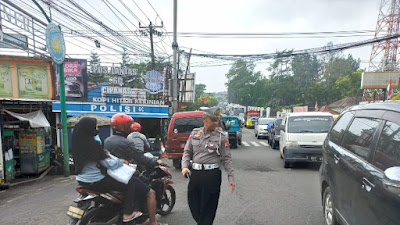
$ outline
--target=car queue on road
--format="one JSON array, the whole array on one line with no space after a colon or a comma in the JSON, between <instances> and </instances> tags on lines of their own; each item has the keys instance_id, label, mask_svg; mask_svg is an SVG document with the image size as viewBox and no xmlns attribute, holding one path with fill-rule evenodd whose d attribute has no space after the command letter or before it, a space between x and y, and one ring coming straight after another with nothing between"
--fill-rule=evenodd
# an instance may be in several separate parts
<instances>
[{"instance_id":1,"label":"car queue on road","mask_svg":"<svg viewBox=\"0 0 400 225\"><path fill-rule=\"evenodd\" d=\"M285 168L293 167L299 162L305 162L320 163L320 193L325 225L353 225L360 224L373 225L382 224L389 225L400 224L400 215L398 211L400 205L400 104L389 102L387 103L376 103L354 106L346 110L335 118L329 113L312 112L302 113L291 113L282 118L280 127L275 124L270 131L270 137L269 141L272 150L278 143L281 157ZM274 135L281 135L277 143ZM254 130L255 135L258 130Z\"/></svg>"}]
</instances>

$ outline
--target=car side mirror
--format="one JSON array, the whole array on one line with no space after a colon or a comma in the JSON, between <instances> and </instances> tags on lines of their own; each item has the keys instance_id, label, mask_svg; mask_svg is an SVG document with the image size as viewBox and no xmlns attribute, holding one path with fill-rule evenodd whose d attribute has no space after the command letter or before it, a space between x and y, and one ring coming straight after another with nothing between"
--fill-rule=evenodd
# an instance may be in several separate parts
<instances>
[{"instance_id":1,"label":"car side mirror","mask_svg":"<svg viewBox=\"0 0 400 225\"><path fill-rule=\"evenodd\" d=\"M398 166L394 167L391 167L385 170L384 173L383 185L385 189L386 189L392 193L397 194L395 195L400 195L400 167Z\"/></svg>"},{"instance_id":2,"label":"car side mirror","mask_svg":"<svg viewBox=\"0 0 400 225\"><path fill-rule=\"evenodd\" d=\"M281 131L285 131L285 125L280 125L280 129Z\"/></svg>"}]
</instances>

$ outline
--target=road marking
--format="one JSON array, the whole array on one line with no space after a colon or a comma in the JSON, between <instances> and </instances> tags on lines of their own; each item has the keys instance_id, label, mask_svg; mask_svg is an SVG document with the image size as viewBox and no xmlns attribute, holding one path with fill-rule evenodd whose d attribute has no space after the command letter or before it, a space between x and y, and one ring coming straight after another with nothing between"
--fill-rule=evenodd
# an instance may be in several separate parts
<instances>
[{"instance_id":1,"label":"road marking","mask_svg":"<svg viewBox=\"0 0 400 225\"><path fill-rule=\"evenodd\" d=\"M9 203L10 203L17 200L22 198L26 196L26 194L24 195L22 195L14 198L6 202Z\"/></svg>"},{"instance_id":2,"label":"road marking","mask_svg":"<svg viewBox=\"0 0 400 225\"><path fill-rule=\"evenodd\" d=\"M261 146L259 144L253 141L251 143L255 146Z\"/></svg>"},{"instance_id":3,"label":"road marking","mask_svg":"<svg viewBox=\"0 0 400 225\"><path fill-rule=\"evenodd\" d=\"M265 142L261 142L259 143L265 146L269 146L269 144Z\"/></svg>"},{"instance_id":4,"label":"road marking","mask_svg":"<svg viewBox=\"0 0 400 225\"><path fill-rule=\"evenodd\" d=\"M247 147L251 145L247 143L248 142L242 141L242 145L247 146Z\"/></svg>"}]
</instances>

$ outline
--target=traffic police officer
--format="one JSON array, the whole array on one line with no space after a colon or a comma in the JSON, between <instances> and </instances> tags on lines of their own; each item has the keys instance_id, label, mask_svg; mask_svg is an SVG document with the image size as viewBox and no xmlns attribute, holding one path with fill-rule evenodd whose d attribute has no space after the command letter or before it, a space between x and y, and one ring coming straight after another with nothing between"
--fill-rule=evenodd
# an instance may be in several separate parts
<instances>
[{"instance_id":1,"label":"traffic police officer","mask_svg":"<svg viewBox=\"0 0 400 225\"><path fill-rule=\"evenodd\" d=\"M228 134L217 125L220 117L220 109L216 107L204 109L203 119L204 127L194 129L191 134L185 146L182 161L182 175L190 174L191 178L188 187L188 203L193 217L196 221L198 225L209 225L213 224L218 204L220 194L221 176L220 163L222 163L228 175L229 185L233 194L235 186L232 162L229 146ZM192 159L192 165L189 164Z\"/></svg>"}]
</instances>

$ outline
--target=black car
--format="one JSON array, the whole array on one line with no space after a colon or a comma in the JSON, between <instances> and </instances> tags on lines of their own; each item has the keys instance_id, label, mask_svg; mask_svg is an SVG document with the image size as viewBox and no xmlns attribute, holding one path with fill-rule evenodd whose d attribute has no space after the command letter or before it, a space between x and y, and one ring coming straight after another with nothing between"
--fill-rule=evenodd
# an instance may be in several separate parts
<instances>
[{"instance_id":1,"label":"black car","mask_svg":"<svg viewBox=\"0 0 400 225\"><path fill-rule=\"evenodd\" d=\"M330 225L338 224L359 225L376 225L380 224L391 225L400 224L400 107L399 103L387 102L389 103L378 103L355 106L343 112L330 130L323 146L323 161L320 168L321 193L325 224Z\"/></svg>"},{"instance_id":2,"label":"black car","mask_svg":"<svg viewBox=\"0 0 400 225\"><path fill-rule=\"evenodd\" d=\"M279 147L280 131L280 127L282 120L282 118L278 118L273 121L272 130L273 131L269 132L269 143L272 149L278 149Z\"/></svg>"}]
</instances>

